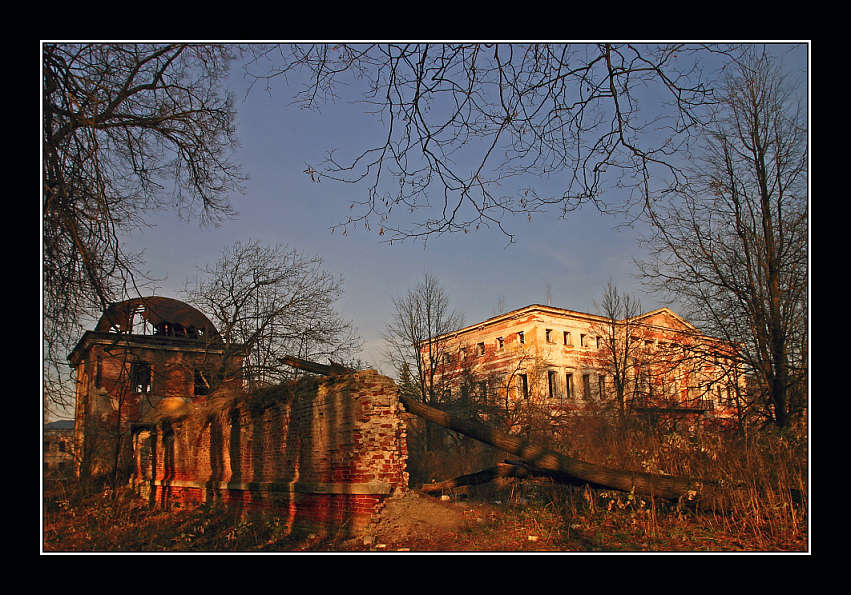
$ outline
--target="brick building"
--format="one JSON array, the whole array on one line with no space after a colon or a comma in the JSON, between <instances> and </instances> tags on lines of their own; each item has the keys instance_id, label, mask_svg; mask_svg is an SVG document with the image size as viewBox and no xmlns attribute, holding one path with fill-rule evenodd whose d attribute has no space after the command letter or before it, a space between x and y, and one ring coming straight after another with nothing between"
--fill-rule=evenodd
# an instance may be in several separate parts
<instances>
[{"instance_id":1,"label":"brick building","mask_svg":"<svg viewBox=\"0 0 851 595\"><path fill-rule=\"evenodd\" d=\"M226 346L214 326L204 314L179 300L159 296L132 299L114 304L103 314L94 330L86 331L68 357L76 373L75 446L86 472L99 473L111 469L116 442L121 452L122 464L130 459L129 431L134 424L144 421L156 411L172 409L208 394L221 384L240 385L239 375L242 359L238 346Z\"/></svg>"},{"instance_id":2,"label":"brick building","mask_svg":"<svg viewBox=\"0 0 851 595\"><path fill-rule=\"evenodd\" d=\"M93 331L86 331L68 358L77 376L75 438L81 461L78 473L109 473L115 465L114 452L120 452L119 471L127 474L134 489L152 504L165 507L218 501L245 508L270 508L279 511L290 526L303 522L333 530L355 532L364 527L387 498L405 491L408 483L406 433L395 383L370 369L326 377L309 377L248 392L241 378L243 357L240 346L228 346L204 314L175 299L149 296L115 304L106 311Z\"/></svg>"},{"instance_id":3,"label":"brick building","mask_svg":"<svg viewBox=\"0 0 851 595\"><path fill-rule=\"evenodd\" d=\"M720 340L704 335L668 308L662 308L625 320L612 320L605 317L550 306L530 305L465 327L436 339L442 348L431 351L437 354L435 385L448 401L458 398L460 392L480 403L537 403L559 412L580 413L584 411L613 409L616 405L615 374L625 380L625 408L634 411L692 414L714 418L731 418L737 389L743 387L743 374L730 362L731 348ZM626 364L615 364L614 353L618 354L618 361L626 360Z\"/></svg>"}]
</instances>

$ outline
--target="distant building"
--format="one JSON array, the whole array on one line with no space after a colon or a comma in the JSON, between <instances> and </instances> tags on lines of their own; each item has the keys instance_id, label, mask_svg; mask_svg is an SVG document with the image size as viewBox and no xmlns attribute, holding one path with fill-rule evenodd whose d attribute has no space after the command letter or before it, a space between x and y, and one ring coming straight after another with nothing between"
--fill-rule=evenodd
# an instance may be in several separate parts
<instances>
[{"instance_id":1,"label":"distant building","mask_svg":"<svg viewBox=\"0 0 851 595\"><path fill-rule=\"evenodd\" d=\"M73 444L74 420L62 420L44 424L43 429L43 473L71 473L74 468L74 451Z\"/></svg>"},{"instance_id":2,"label":"distant building","mask_svg":"<svg viewBox=\"0 0 851 595\"><path fill-rule=\"evenodd\" d=\"M531 305L465 327L436 339L442 348L431 353L439 353L435 383L449 403L461 396L479 403L507 406L527 401L547 407L554 412L571 413L614 410L617 405L614 377L616 367L612 354L617 352L619 361L627 360L617 375L625 379L624 405L629 411L730 419L733 415L737 387L742 388L744 377L732 363L730 345L702 333L668 308L662 308L625 320L613 321L605 317L545 305ZM428 350L424 344L421 352L426 359Z\"/></svg>"},{"instance_id":3,"label":"distant building","mask_svg":"<svg viewBox=\"0 0 851 595\"><path fill-rule=\"evenodd\" d=\"M76 371L75 447L80 464L87 465L87 472L96 473L108 470L113 463L116 440L120 440L122 456L129 457L130 441L127 434L134 424L143 423L161 411L174 410L205 397L221 385L241 385L240 371L243 357L238 346L225 345L215 327L202 312L178 300L160 296L127 300L110 306L93 330L85 332L67 359Z\"/></svg>"}]
</instances>

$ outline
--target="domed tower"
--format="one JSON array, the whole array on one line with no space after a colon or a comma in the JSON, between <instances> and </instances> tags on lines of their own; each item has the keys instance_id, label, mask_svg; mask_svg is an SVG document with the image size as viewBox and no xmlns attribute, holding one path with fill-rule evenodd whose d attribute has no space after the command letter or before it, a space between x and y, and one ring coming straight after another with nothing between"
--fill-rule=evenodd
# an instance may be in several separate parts
<instances>
[{"instance_id":1,"label":"domed tower","mask_svg":"<svg viewBox=\"0 0 851 595\"><path fill-rule=\"evenodd\" d=\"M129 453L129 432L133 425L151 420L160 411L174 411L196 400L205 399L215 390L238 389L241 385L240 373L243 357L239 346L225 344L215 327L205 315L190 305L172 298L154 296L136 298L113 304L106 310L93 331L85 332L67 359L76 372L76 406L75 441L87 474L108 471L114 463L114 452Z\"/></svg>"}]
</instances>

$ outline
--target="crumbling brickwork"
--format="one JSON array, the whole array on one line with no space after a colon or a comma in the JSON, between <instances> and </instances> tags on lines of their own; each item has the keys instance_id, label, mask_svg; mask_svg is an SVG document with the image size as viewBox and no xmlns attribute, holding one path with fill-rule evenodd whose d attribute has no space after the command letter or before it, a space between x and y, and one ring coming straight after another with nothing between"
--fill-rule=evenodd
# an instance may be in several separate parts
<instances>
[{"instance_id":1,"label":"crumbling brickwork","mask_svg":"<svg viewBox=\"0 0 851 595\"><path fill-rule=\"evenodd\" d=\"M259 507L280 511L289 523L311 523L329 530L359 532L389 496L405 491L408 484L406 434L395 382L371 369L337 376L304 378L297 382L276 386L254 394L216 393L141 427L134 433L135 487L157 505L221 501L249 509Z\"/></svg>"},{"instance_id":2,"label":"crumbling brickwork","mask_svg":"<svg viewBox=\"0 0 851 595\"><path fill-rule=\"evenodd\" d=\"M75 448L79 475L101 475L116 472L123 477L130 454L128 435L131 425L145 420L154 412L189 402L219 386L234 388L241 385L242 356L238 346L225 347L212 323L200 312L180 301L160 296L121 301L109 307L93 330L85 332L68 358L76 373Z\"/></svg>"}]
</instances>

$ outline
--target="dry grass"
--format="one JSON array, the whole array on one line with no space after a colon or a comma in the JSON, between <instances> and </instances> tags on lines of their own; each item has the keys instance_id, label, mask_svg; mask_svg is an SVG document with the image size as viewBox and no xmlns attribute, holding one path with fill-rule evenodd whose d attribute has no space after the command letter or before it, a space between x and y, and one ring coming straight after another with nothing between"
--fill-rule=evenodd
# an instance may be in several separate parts
<instances>
[{"instance_id":1,"label":"dry grass","mask_svg":"<svg viewBox=\"0 0 851 595\"><path fill-rule=\"evenodd\" d=\"M799 427L781 435L771 431L754 432L747 442L735 433L673 431L634 423L615 425L604 420L586 421L566 434L570 439L552 440L553 447L584 460L614 467L700 477L745 485L734 492L733 504L723 510L696 510L683 503L653 500L622 492L516 480L458 491L431 526L422 514L410 515L408 527L403 508L391 519L396 532L355 540L305 529L289 532L280 518L270 514L247 517L222 508L208 506L168 511L152 510L127 490L115 494L95 486L82 486L74 482L45 484L43 549L47 552L96 551L166 552L197 551L263 552L268 551L487 551L698 552L715 551L808 552L807 445L805 432ZM411 461L419 479L443 479L484 468L501 456L492 450L467 443ZM422 500L413 504L422 512ZM458 515L454 523L446 516Z\"/></svg>"}]
</instances>

